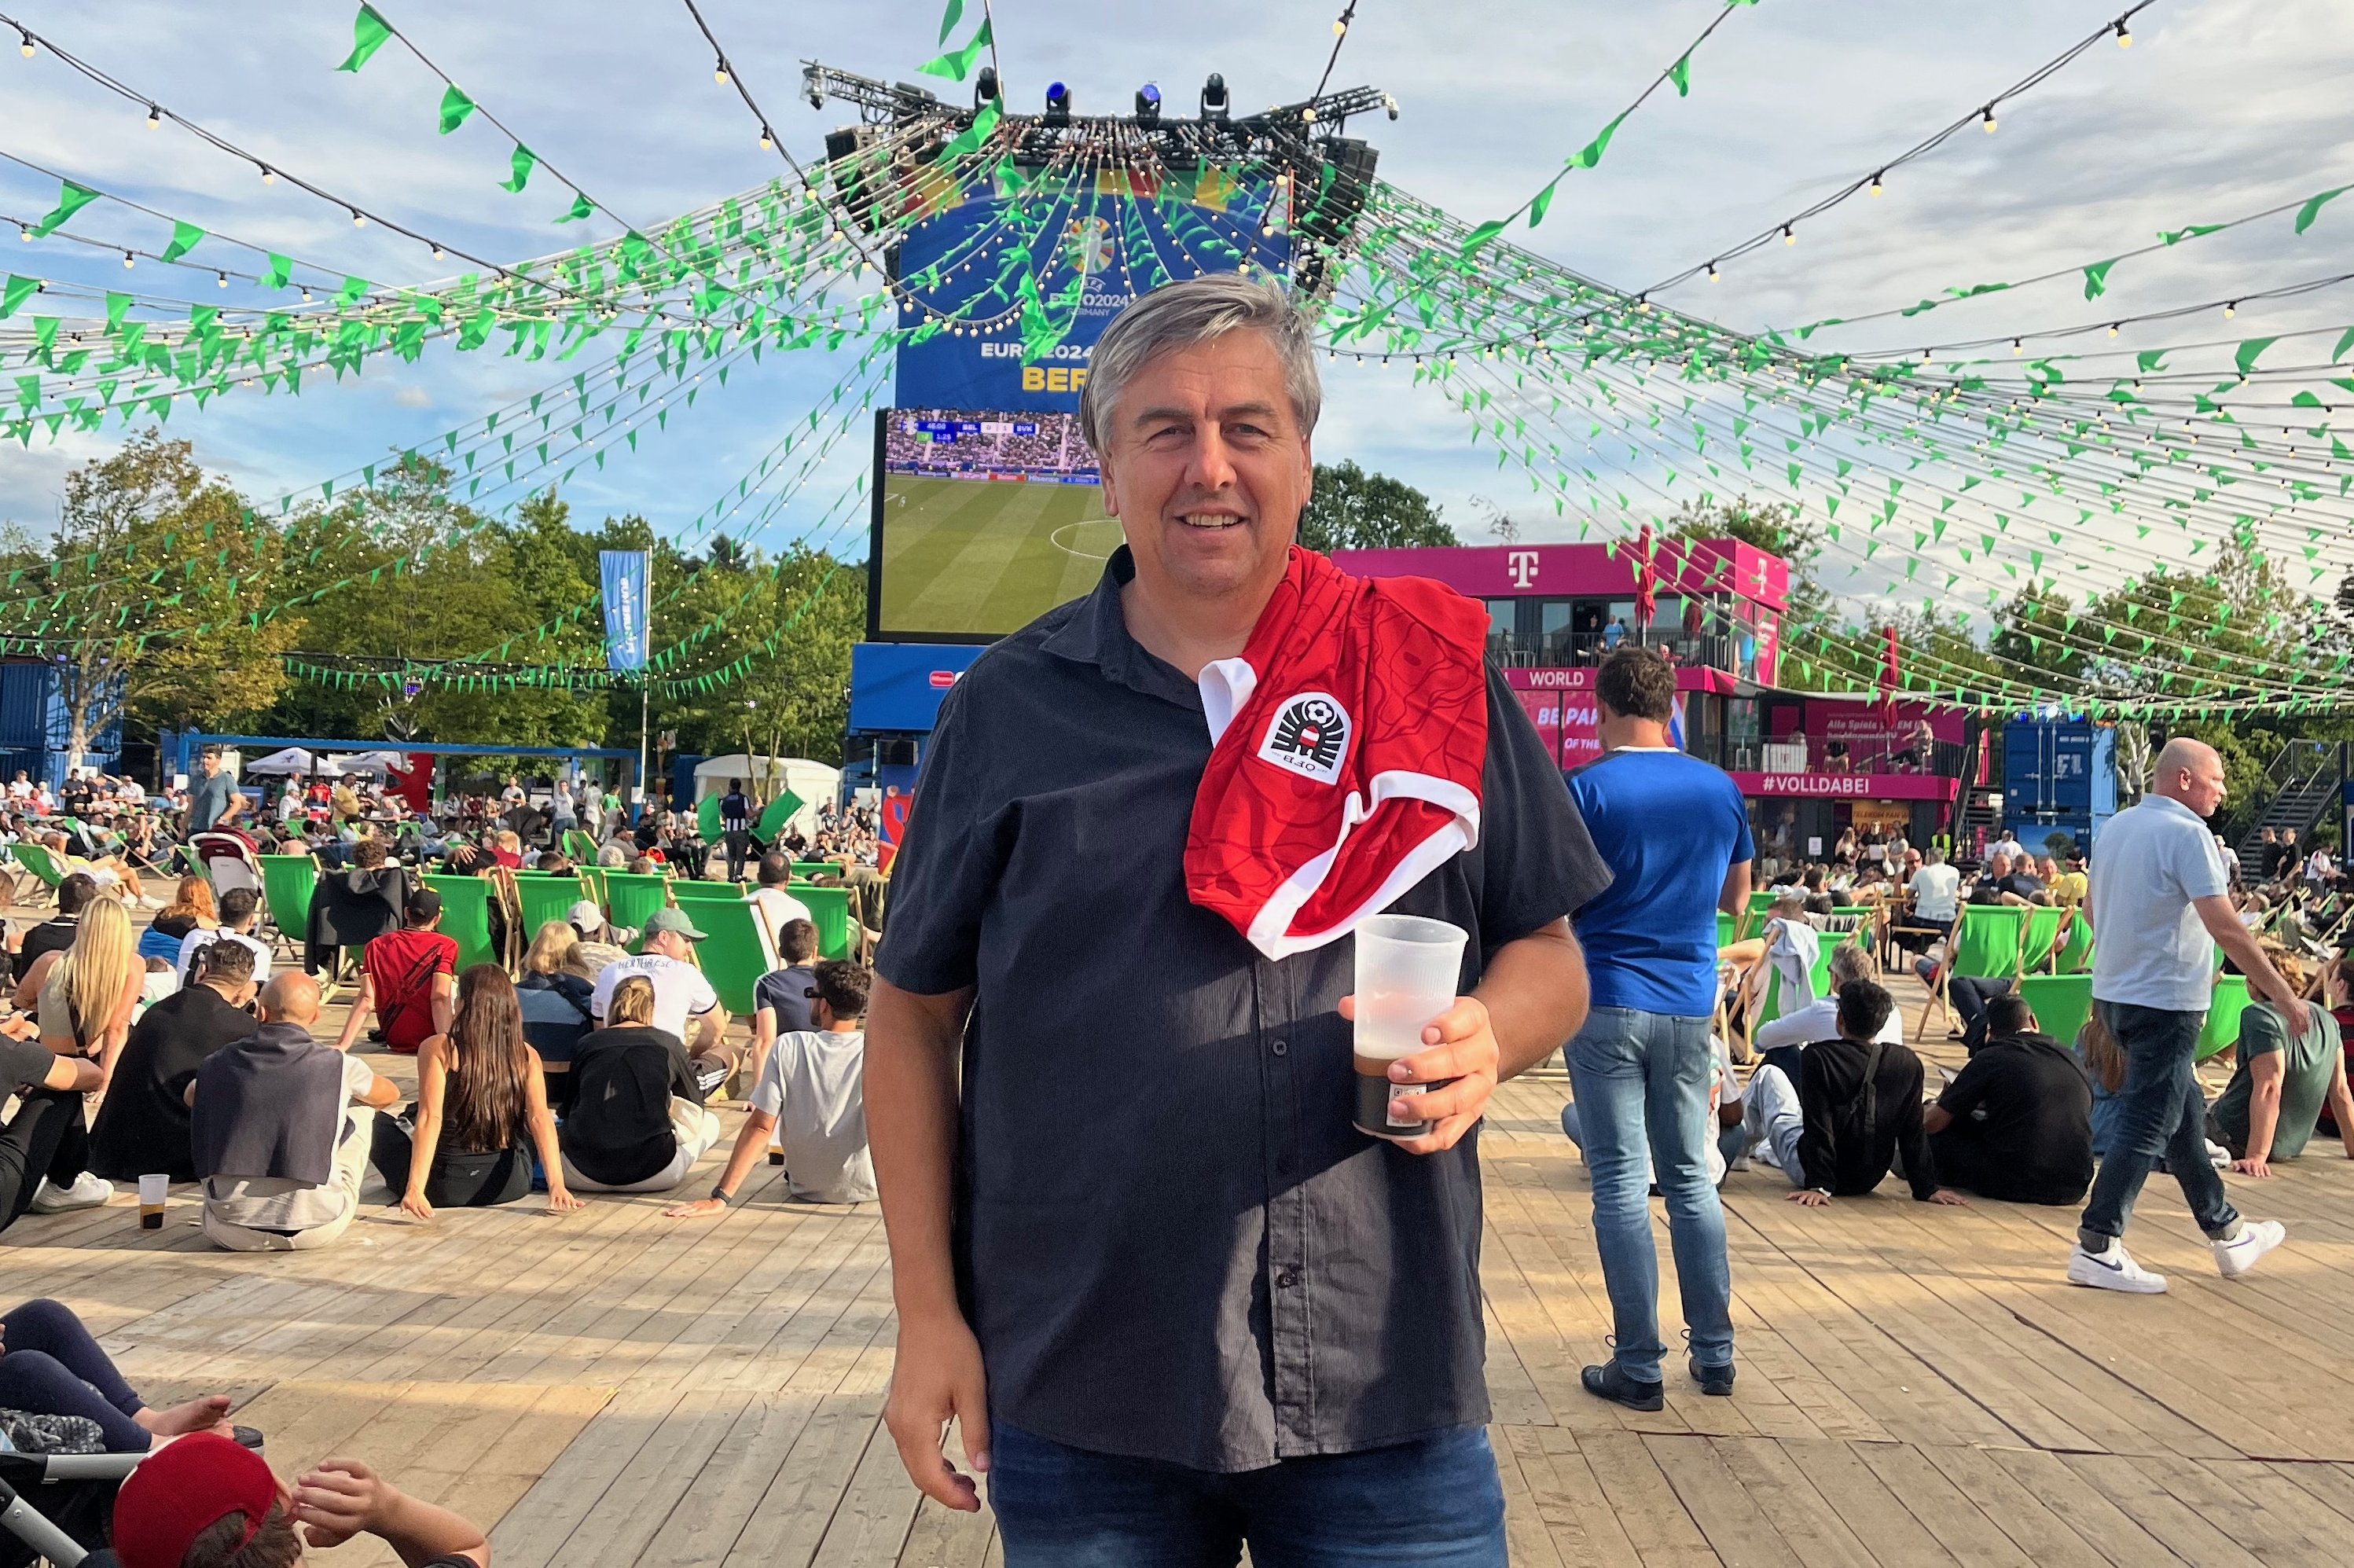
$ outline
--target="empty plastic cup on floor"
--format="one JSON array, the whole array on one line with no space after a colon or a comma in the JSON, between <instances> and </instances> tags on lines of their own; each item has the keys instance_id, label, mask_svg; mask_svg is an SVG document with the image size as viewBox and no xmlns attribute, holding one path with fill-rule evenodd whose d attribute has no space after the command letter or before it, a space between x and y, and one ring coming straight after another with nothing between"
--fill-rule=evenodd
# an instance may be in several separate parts
<instances>
[{"instance_id":1,"label":"empty plastic cup on floor","mask_svg":"<svg viewBox=\"0 0 2354 1568\"><path fill-rule=\"evenodd\" d=\"M1393 1084L1386 1075L1393 1062L1424 1049L1422 1031L1455 1003L1468 933L1447 923L1420 916L1387 915L1368 918L1355 930L1353 1063L1357 1085L1354 1125L1368 1135L1394 1139L1427 1135L1434 1124L1426 1120L1397 1121L1390 1115L1391 1101L1425 1093L1429 1086Z\"/></svg>"}]
</instances>

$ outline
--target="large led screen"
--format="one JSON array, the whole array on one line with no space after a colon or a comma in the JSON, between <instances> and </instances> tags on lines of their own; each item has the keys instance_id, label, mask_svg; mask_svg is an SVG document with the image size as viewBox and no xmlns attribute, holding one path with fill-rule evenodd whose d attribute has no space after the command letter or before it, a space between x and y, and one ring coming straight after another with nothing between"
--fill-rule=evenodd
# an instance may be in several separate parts
<instances>
[{"instance_id":1,"label":"large led screen","mask_svg":"<svg viewBox=\"0 0 2354 1568\"><path fill-rule=\"evenodd\" d=\"M880 414L880 474L872 549L871 636L981 641L1015 631L1044 611L1091 590L1122 536L1118 524L1104 514L1097 463L1072 414L902 408Z\"/></svg>"}]
</instances>

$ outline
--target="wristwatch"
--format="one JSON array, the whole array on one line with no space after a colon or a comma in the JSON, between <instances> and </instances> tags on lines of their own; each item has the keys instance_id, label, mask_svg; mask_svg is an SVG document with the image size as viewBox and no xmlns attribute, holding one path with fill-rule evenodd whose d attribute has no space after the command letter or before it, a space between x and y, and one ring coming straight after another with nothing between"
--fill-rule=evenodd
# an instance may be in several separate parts
<instances>
[{"instance_id":1,"label":"wristwatch","mask_svg":"<svg viewBox=\"0 0 2354 1568\"><path fill-rule=\"evenodd\" d=\"M726 1204L731 1201L731 1194L722 1186L716 1184L709 1193L710 1199L715 1200Z\"/></svg>"}]
</instances>

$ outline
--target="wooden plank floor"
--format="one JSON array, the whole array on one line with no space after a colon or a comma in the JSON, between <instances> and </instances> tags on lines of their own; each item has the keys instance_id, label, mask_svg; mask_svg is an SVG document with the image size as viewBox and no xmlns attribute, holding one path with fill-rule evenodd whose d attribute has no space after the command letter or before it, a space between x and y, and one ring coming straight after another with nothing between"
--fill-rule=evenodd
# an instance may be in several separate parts
<instances>
[{"instance_id":1,"label":"wooden plank floor","mask_svg":"<svg viewBox=\"0 0 2354 1568\"><path fill-rule=\"evenodd\" d=\"M1702 1398L1671 1359L1668 1408L1646 1416L1595 1402L1576 1386L1609 1327L1583 1166L1553 1119L1566 1091L1557 1070L1506 1086L1484 1136L1490 1385L1514 1562L1532 1565L1863 1564L2319 1564L2342 1561L2354 1519L2354 1169L2327 1142L2268 1183L2230 1179L2235 1202L2289 1224L2290 1245L2247 1281L2219 1280L2171 1183L2152 1181L2133 1232L2137 1255L2173 1277L2171 1296L2134 1299L2067 1288L2061 1277L2074 1211L1929 1208L1887 1193L1801 1211L1766 1173L1735 1173L1725 1188L1742 1381L1733 1400ZM0 1297L58 1296L85 1315L151 1400L231 1390L283 1471L347 1450L494 1528L498 1561L519 1565L969 1565L999 1561L989 1521L919 1504L879 1423L894 1332L883 1232L875 1209L783 1206L764 1164L747 1204L716 1224L663 1220L663 1197L596 1198L583 1214L557 1220L528 1204L411 1223L372 1202L342 1247L323 1253L246 1257L210 1250L194 1229L193 1189L177 1192L165 1231L141 1233L131 1206L24 1221L0 1241ZM1667 1339L1680 1325L1661 1222ZM391 1563L356 1543L338 1562ZM409 1064L376 1055L371 1064L405 1080Z\"/></svg>"}]
</instances>

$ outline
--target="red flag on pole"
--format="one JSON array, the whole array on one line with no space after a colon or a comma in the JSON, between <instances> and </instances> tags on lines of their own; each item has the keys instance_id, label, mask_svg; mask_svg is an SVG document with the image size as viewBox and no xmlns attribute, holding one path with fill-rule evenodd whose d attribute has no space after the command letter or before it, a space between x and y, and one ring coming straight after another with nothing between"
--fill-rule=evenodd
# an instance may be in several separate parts
<instances>
[{"instance_id":1,"label":"red flag on pole","mask_svg":"<svg viewBox=\"0 0 2354 1568\"><path fill-rule=\"evenodd\" d=\"M1882 705L1889 719L1893 721L1895 710L1896 694L1901 683L1901 670L1897 630L1892 625L1884 629L1884 647L1882 665L1879 679Z\"/></svg>"},{"instance_id":2,"label":"red flag on pole","mask_svg":"<svg viewBox=\"0 0 2354 1568\"><path fill-rule=\"evenodd\" d=\"M1650 524L1646 523L1641 527L1638 538L1638 556L1636 574L1636 615L1638 627L1648 629L1655 618L1657 573L1653 557L1653 535Z\"/></svg>"}]
</instances>

